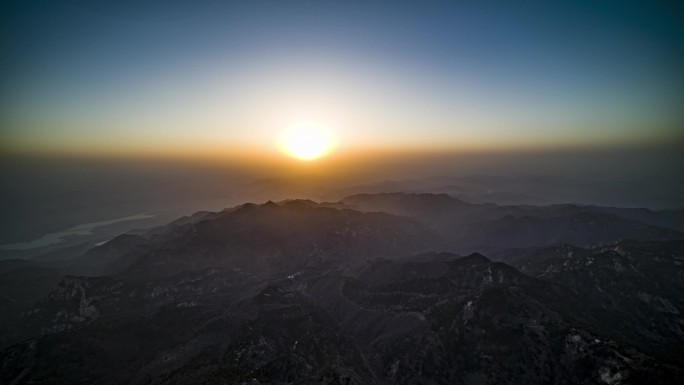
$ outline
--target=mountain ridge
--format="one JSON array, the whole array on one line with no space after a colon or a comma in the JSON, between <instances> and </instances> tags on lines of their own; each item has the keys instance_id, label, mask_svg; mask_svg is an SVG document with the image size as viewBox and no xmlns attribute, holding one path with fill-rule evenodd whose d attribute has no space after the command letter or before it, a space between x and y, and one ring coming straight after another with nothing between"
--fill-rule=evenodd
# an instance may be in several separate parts
<instances>
[{"instance_id":1,"label":"mountain ridge","mask_svg":"<svg viewBox=\"0 0 684 385\"><path fill-rule=\"evenodd\" d=\"M200 212L140 234L120 236L74 259L55 288L15 317L3 321L0 352L0 382L44 382L54 378L69 383L92 383L96 378L108 384L141 383L253 383L396 384L424 382L438 384L516 383L603 384L675 383L684 373L678 348L682 342L681 321L684 305L680 299L683 241L623 240L611 243L548 245L500 249L491 260L486 253L457 253L441 225L490 216L519 225L515 212L539 215L521 220L535 223L564 216L584 222L617 216L567 205L544 207L475 206L446 196L423 195L415 205L398 206L412 213L426 213L420 218L381 212L358 212L350 202L327 203L299 200L242 205L216 212ZM395 194L383 203L391 208L408 196ZM129 360L123 351L141 352ZM389 196L368 195L362 199L383 199Z\"/></svg>"}]
</instances>

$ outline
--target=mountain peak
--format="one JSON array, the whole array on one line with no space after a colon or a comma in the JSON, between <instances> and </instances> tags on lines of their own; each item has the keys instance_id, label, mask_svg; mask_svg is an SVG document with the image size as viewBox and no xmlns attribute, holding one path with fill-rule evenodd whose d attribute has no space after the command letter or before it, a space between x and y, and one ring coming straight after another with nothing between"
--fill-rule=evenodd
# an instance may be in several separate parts
<instances>
[{"instance_id":1,"label":"mountain peak","mask_svg":"<svg viewBox=\"0 0 684 385\"><path fill-rule=\"evenodd\" d=\"M493 262L488 258L481 254L476 252L475 252L460 258L459 257L458 261L463 263L478 264L476 265L485 264L489 264Z\"/></svg>"}]
</instances>

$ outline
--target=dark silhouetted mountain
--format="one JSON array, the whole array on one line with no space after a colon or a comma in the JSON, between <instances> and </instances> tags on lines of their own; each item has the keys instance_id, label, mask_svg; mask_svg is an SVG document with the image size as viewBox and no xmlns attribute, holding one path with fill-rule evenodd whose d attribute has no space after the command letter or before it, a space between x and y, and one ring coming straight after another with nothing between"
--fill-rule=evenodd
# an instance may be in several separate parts
<instances>
[{"instance_id":1,"label":"dark silhouetted mountain","mask_svg":"<svg viewBox=\"0 0 684 385\"><path fill-rule=\"evenodd\" d=\"M123 234L101 245L90 250L82 255L72 259L70 265L67 269L71 274L88 275L100 275L118 270L118 266L125 260L125 256L136 252L136 251L145 249L148 242L147 239L141 236L132 234Z\"/></svg>"},{"instance_id":2,"label":"dark silhouetted mountain","mask_svg":"<svg viewBox=\"0 0 684 385\"><path fill-rule=\"evenodd\" d=\"M564 239L598 242L637 233L650 238L677 236L677 231L658 228L609 212L578 206L519 207L469 204L445 195L392 194L350 197L342 204L295 200L258 205L247 204L217 212L201 212L139 235L122 235L71 260L71 266L48 272L64 275L51 291L3 322L0 355L0 383L129 384L500 384L674 384L684 376L682 314L683 241L627 241L585 248L572 244L500 250L495 257L511 264L494 262L477 252L464 257L441 251L454 246L449 231L469 234L455 225L467 225L475 245L495 236L509 239L501 245L553 242ZM15 262L2 268L21 269L27 262ZM351 207L361 208L388 212L360 212ZM523 236L539 232L532 243Z\"/></svg>"},{"instance_id":3,"label":"dark silhouetted mountain","mask_svg":"<svg viewBox=\"0 0 684 385\"><path fill-rule=\"evenodd\" d=\"M464 251L480 250L490 252L508 248L523 247L537 247L565 243L583 246L606 244L625 239L656 240L683 239L684 234L671 228L659 227L628 218L641 217L648 218L650 223L679 224L682 220L679 212L605 208L590 206L564 205L538 206L500 206L492 204L469 204L444 194L417 194L389 193L385 194L363 194L347 197L342 201L350 207L366 211L380 211L419 219L445 238L453 250Z\"/></svg>"},{"instance_id":4,"label":"dark silhouetted mountain","mask_svg":"<svg viewBox=\"0 0 684 385\"><path fill-rule=\"evenodd\" d=\"M19 312L29 309L33 306L34 302L46 295L54 288L64 275L64 273L58 269L43 266L35 262L24 260L8 260L6 261L0 261L0 325L4 325L18 315Z\"/></svg>"},{"instance_id":5,"label":"dark silhouetted mountain","mask_svg":"<svg viewBox=\"0 0 684 385\"><path fill-rule=\"evenodd\" d=\"M529 260L537 260L555 258L566 258L583 255L588 255L594 252L590 249L584 248L568 244L560 244L551 246L530 248L516 248L501 250L492 254L493 259L518 267L523 263Z\"/></svg>"},{"instance_id":6,"label":"dark silhouetted mountain","mask_svg":"<svg viewBox=\"0 0 684 385\"><path fill-rule=\"evenodd\" d=\"M592 181L566 177L542 175L516 176L468 175L466 176L435 176L418 179L404 180L391 180L345 188L338 190L335 199L357 194L402 193L421 193L446 194L472 204L491 203L501 205L548 205L572 202L582 205L589 205L627 207L648 207L654 209L679 209L678 222L682 226L682 200L674 187L678 184L670 180L655 182L649 185L642 180L628 181Z\"/></svg>"},{"instance_id":7,"label":"dark silhouetted mountain","mask_svg":"<svg viewBox=\"0 0 684 385\"><path fill-rule=\"evenodd\" d=\"M150 277L169 276L182 272L212 267L219 267L256 272L266 276L276 272L291 273L312 265L350 263L368 258L396 255L405 255L429 249L438 239L424 227L412 219L398 217L383 213L366 213L345 209L341 210L324 206L311 201L294 200L278 204L271 202L261 205L247 204L213 215L211 219L191 222L176 226L152 237L151 242L154 246L139 253L136 260L122 274L130 278L146 279Z\"/></svg>"}]
</instances>

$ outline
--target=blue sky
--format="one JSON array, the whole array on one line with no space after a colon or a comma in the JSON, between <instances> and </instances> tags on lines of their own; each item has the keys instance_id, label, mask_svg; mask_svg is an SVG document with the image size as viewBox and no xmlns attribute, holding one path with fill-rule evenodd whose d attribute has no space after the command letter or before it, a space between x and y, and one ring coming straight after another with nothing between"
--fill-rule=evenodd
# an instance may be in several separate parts
<instances>
[{"instance_id":1,"label":"blue sky","mask_svg":"<svg viewBox=\"0 0 684 385\"><path fill-rule=\"evenodd\" d=\"M0 18L3 58L0 73L3 148L74 151L90 148L131 151L233 148L275 149L275 137L289 126L311 120L336 132L341 144L351 147L422 147L457 148L579 146L666 141L682 137L684 90L684 28L676 2L583 1L511 2L463 2L203 1L101 2L80 0L4 2Z\"/></svg>"}]
</instances>

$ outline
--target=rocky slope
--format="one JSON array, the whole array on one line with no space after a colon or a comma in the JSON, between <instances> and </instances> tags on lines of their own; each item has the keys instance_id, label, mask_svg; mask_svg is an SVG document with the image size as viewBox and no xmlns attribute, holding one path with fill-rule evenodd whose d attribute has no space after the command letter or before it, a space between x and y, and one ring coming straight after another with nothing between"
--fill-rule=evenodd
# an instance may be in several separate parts
<instances>
[{"instance_id":1,"label":"rocky slope","mask_svg":"<svg viewBox=\"0 0 684 385\"><path fill-rule=\"evenodd\" d=\"M684 301L681 296L684 291L684 241L664 242L649 242L623 241L613 245L577 251L564 255L546 253L542 250L527 258L512 263L523 272L547 281L560 284L586 299L588 306L593 306L595 312L602 312L607 333L624 340L639 344L644 349L664 358L684 364Z\"/></svg>"},{"instance_id":2,"label":"rocky slope","mask_svg":"<svg viewBox=\"0 0 684 385\"><path fill-rule=\"evenodd\" d=\"M121 236L77 258L50 292L1 325L0 383L129 384L522 384L674 384L684 375L682 319L684 304L679 296L684 288L684 244L680 241L626 241L588 248L570 244L499 251L496 257L508 263L495 262L478 253L462 256L446 252L432 252L450 247L442 226L462 210L461 221L480 209L439 195L434 206L410 196L404 212L396 212L394 196L383 207L395 214L425 213L418 219L378 212L359 212L346 205L295 201L258 205L248 204L215 213L199 213L138 236ZM536 218L543 220L576 215L574 207L543 208ZM495 222L500 208L486 206ZM562 238L564 229L546 225Z\"/></svg>"},{"instance_id":3,"label":"rocky slope","mask_svg":"<svg viewBox=\"0 0 684 385\"><path fill-rule=\"evenodd\" d=\"M42 331L42 336L6 348L0 355L2 382L26 383L59 380L65 383L212 383L409 384L546 383L571 384L640 383L646 379L653 383L673 383L682 372L623 343L598 334L594 327L597 315L582 307L582 299L565 288L524 275L508 265L492 262L479 254L461 258L447 253L394 260L377 260L358 266L354 271L310 270L291 277L262 281L241 272L209 270L200 274L133 285L110 278L67 279L30 315L38 320L44 312L57 310L58 327Z\"/></svg>"}]
</instances>

